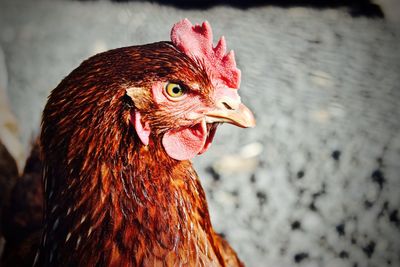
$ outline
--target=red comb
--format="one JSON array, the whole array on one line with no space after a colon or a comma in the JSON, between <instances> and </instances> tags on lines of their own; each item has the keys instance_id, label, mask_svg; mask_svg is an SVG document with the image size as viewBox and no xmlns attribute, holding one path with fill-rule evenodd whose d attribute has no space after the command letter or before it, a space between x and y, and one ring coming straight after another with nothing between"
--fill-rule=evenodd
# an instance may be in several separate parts
<instances>
[{"instance_id":1,"label":"red comb","mask_svg":"<svg viewBox=\"0 0 400 267\"><path fill-rule=\"evenodd\" d=\"M213 39L211 25L206 20L201 26L197 24L193 26L188 19L184 19L174 25L171 32L171 40L176 47L190 57L196 60L200 60L205 63L206 69L212 73L210 73L214 83L222 83L231 88L239 88L241 72L236 66L233 50L226 54L226 43L224 37L221 37L219 41L215 47L213 47Z\"/></svg>"}]
</instances>

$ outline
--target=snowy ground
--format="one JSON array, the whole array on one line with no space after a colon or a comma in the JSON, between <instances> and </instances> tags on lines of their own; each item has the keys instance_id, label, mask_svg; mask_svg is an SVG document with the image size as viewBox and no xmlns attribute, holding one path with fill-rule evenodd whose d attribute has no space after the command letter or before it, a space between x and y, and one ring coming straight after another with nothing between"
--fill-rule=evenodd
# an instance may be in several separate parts
<instances>
[{"instance_id":1,"label":"snowy ground","mask_svg":"<svg viewBox=\"0 0 400 267\"><path fill-rule=\"evenodd\" d=\"M400 105L400 34L383 21L364 18L352 18L343 10L282 9L267 7L252 8L244 11L227 7L216 7L205 11L182 10L145 3L113 4L106 2L82 2L2 1L0 5L0 46L4 51L8 77L8 92L11 105L19 123L25 148L38 130L40 113L50 90L86 57L107 49L168 39L171 25L185 16L193 22L209 21L213 27L215 36L225 35L229 47L235 50L238 64L243 74L241 93L243 101L254 110L259 124L255 129L238 129L227 125L220 128L212 148L203 156L196 158L195 163L206 189L215 228L224 234L248 266L270 266L379 267L400 265Z\"/></svg>"}]
</instances>

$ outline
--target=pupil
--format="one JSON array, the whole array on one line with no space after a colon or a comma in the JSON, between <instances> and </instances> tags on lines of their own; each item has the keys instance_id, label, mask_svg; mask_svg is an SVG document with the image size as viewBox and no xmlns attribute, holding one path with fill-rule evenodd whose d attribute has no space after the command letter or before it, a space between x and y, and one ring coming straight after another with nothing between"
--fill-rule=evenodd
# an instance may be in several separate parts
<instances>
[{"instance_id":1,"label":"pupil","mask_svg":"<svg viewBox=\"0 0 400 267\"><path fill-rule=\"evenodd\" d=\"M174 94L179 94L180 92L180 88L178 87L174 87L172 90Z\"/></svg>"}]
</instances>

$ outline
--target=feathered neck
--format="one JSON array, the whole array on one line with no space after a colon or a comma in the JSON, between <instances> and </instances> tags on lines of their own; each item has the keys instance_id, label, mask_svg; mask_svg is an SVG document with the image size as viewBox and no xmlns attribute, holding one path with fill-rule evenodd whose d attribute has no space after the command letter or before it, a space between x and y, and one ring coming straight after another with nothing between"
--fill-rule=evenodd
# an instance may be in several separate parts
<instances>
[{"instance_id":1,"label":"feathered neck","mask_svg":"<svg viewBox=\"0 0 400 267\"><path fill-rule=\"evenodd\" d=\"M136 62L146 57L152 59L158 54L162 54L162 58L184 59L170 44L161 42L144 46L117 49L97 55L85 61L64 79L51 94L43 114L41 138L44 165L43 170L45 193L45 222L40 251L36 260L37 266L156 266L160 265L223 266L228 257L233 263L228 266L241 265L235 253L223 239L213 233L204 192L190 162L173 160L166 155L158 139L151 135L148 147L142 146L131 122L131 114L135 106L127 94L122 81L136 79L134 86L146 86L156 77L161 77L172 70L167 64L155 60L147 60L148 68L144 69Z\"/></svg>"},{"instance_id":2,"label":"feathered neck","mask_svg":"<svg viewBox=\"0 0 400 267\"><path fill-rule=\"evenodd\" d=\"M58 112L51 113L58 107L48 104L45 111L42 138L45 165L44 175L46 198L45 226L38 263L43 265L92 266L102 265L135 266L154 266L167 260L170 264L188 261L194 264L215 259L222 261L215 243L204 192L190 162L173 160L166 155L158 139L152 137L148 146L142 146L129 122L129 116L132 105L122 92L111 101L123 101L123 105L104 104L99 108L103 114L103 121L87 121L84 111L72 121L63 120ZM57 133L58 138L48 136Z\"/></svg>"}]
</instances>

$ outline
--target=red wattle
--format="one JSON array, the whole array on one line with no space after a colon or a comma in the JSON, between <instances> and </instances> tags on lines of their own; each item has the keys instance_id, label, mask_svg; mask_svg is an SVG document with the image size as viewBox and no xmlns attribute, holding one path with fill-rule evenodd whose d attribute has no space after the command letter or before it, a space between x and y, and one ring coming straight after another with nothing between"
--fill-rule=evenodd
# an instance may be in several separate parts
<instances>
[{"instance_id":1,"label":"red wattle","mask_svg":"<svg viewBox=\"0 0 400 267\"><path fill-rule=\"evenodd\" d=\"M165 150L170 157L179 160L186 160L194 158L203 148L205 144L207 137L207 129L205 121L202 122L190 127L174 131L172 130L165 133L163 137L162 142Z\"/></svg>"}]
</instances>

